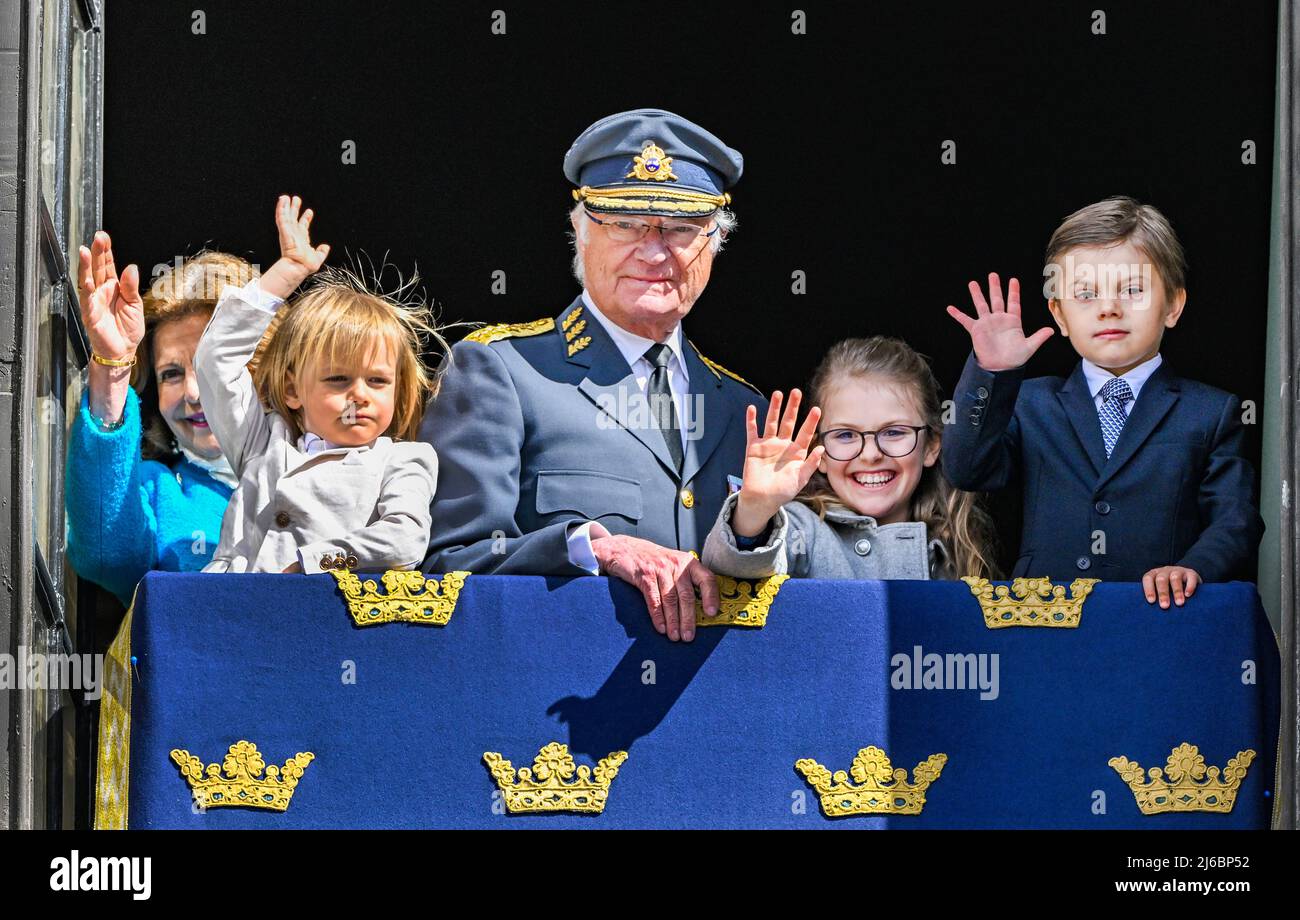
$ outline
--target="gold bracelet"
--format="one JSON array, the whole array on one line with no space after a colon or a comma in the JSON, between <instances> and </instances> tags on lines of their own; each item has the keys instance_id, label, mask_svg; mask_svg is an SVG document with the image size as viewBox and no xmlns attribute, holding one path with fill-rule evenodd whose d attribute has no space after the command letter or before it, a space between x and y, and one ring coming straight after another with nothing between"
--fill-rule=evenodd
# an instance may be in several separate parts
<instances>
[{"instance_id":1,"label":"gold bracelet","mask_svg":"<svg viewBox=\"0 0 1300 920\"><path fill-rule=\"evenodd\" d=\"M133 367L137 362L137 356L133 354L129 360L121 360L106 358L92 351L91 357L94 362L109 367Z\"/></svg>"}]
</instances>

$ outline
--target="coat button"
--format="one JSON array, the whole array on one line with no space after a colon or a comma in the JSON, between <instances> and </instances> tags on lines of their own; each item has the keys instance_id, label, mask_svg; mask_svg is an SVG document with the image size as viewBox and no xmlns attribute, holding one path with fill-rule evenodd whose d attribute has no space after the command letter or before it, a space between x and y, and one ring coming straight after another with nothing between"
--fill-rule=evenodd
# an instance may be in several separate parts
<instances>
[{"instance_id":1,"label":"coat button","mask_svg":"<svg viewBox=\"0 0 1300 920\"><path fill-rule=\"evenodd\" d=\"M989 393L988 389L983 386L979 386L975 392L977 397L982 400L986 399L988 397Z\"/></svg>"},{"instance_id":2,"label":"coat button","mask_svg":"<svg viewBox=\"0 0 1300 920\"><path fill-rule=\"evenodd\" d=\"M276 514L275 521L276 525L281 528L287 527L290 523L290 517L287 512L281 511Z\"/></svg>"},{"instance_id":3,"label":"coat button","mask_svg":"<svg viewBox=\"0 0 1300 920\"><path fill-rule=\"evenodd\" d=\"M680 499L683 506L688 509L693 508L695 501L693 493L690 489L683 489L680 494Z\"/></svg>"},{"instance_id":4,"label":"coat button","mask_svg":"<svg viewBox=\"0 0 1300 920\"><path fill-rule=\"evenodd\" d=\"M1094 508L1098 513L1103 515L1108 514L1111 509L1107 501L1099 501L1095 503Z\"/></svg>"},{"instance_id":5,"label":"coat button","mask_svg":"<svg viewBox=\"0 0 1300 920\"><path fill-rule=\"evenodd\" d=\"M857 541L854 546L855 550L858 555L865 556L869 554L871 550L871 545L870 541L864 538Z\"/></svg>"},{"instance_id":6,"label":"coat button","mask_svg":"<svg viewBox=\"0 0 1300 920\"><path fill-rule=\"evenodd\" d=\"M1089 557L1085 556L1080 556L1076 561L1077 568L1081 570L1088 570L1091 566L1091 561Z\"/></svg>"},{"instance_id":7,"label":"coat button","mask_svg":"<svg viewBox=\"0 0 1300 920\"><path fill-rule=\"evenodd\" d=\"M321 558L320 564L322 569L327 570L331 570L334 566L334 558L328 554L324 554Z\"/></svg>"}]
</instances>

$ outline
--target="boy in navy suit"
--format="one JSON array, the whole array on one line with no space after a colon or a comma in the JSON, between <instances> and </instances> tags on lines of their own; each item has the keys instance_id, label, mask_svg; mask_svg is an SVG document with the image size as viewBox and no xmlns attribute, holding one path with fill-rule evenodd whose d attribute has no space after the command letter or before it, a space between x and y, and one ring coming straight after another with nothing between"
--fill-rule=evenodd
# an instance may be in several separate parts
<instances>
[{"instance_id":1,"label":"boy in navy suit","mask_svg":"<svg viewBox=\"0 0 1300 920\"><path fill-rule=\"evenodd\" d=\"M1064 579L1087 575L1115 581L1141 581L1147 602L1182 605L1200 583L1255 578L1249 568L1265 526L1257 510L1253 468L1242 455L1241 404L1235 395L1175 375L1159 353L1163 332L1176 326L1186 303L1183 248L1166 218L1156 208L1117 196L1070 214L1052 236L1046 250L1045 291L1053 318L1082 359L1070 377L1024 378L1024 364L1054 331L1046 326L1026 338L1021 323L1018 280L1011 278L1005 306L999 276L990 273L988 303L977 281L969 284L976 317L949 306L948 311L971 335L973 350L955 391L956 417L943 437L942 465L954 486L971 491L998 490L1019 479L1024 493L1024 532L1014 575Z\"/></svg>"}]
</instances>

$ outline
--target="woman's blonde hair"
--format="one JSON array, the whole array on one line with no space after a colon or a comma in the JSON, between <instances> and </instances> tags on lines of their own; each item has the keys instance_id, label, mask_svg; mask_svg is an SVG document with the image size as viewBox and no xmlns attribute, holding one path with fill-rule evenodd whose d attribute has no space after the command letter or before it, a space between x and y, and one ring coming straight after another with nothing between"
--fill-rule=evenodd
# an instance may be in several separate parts
<instances>
[{"instance_id":1,"label":"woman's blonde hair","mask_svg":"<svg viewBox=\"0 0 1300 920\"><path fill-rule=\"evenodd\" d=\"M218 251L202 250L158 273L142 296L146 333L137 352L137 362L131 373L130 382L140 398L143 437L141 447L143 458L164 461L175 460L174 435L158 411L158 390L154 370L154 343L158 329L168 323L197 315L210 319L222 290L227 284L242 287L254 277L256 271L253 265L238 256Z\"/></svg>"},{"instance_id":2,"label":"woman's blonde hair","mask_svg":"<svg viewBox=\"0 0 1300 920\"><path fill-rule=\"evenodd\" d=\"M812 376L810 387L811 405L823 406L832 392L848 378L879 380L898 387L917 409L928 428L928 436L939 440L942 434L942 411L939 386L926 359L900 339L877 336L844 340L833 345ZM992 521L978 504L978 495L951 487L936 464L923 468L920 482L909 501L909 520L925 522L929 538L941 540L948 551L956 574L997 578ZM798 499L824 518L828 505L840 502L824 473L815 472Z\"/></svg>"},{"instance_id":3,"label":"woman's blonde hair","mask_svg":"<svg viewBox=\"0 0 1300 920\"><path fill-rule=\"evenodd\" d=\"M364 362L378 345L386 346L395 363L393 420L384 434L396 440L416 440L427 402L437 395L441 374L429 371L422 359L427 340L445 353L448 349L428 307L411 296L420 279L414 275L391 294L376 293L362 275L345 268L331 267L317 273L302 293L279 311L283 318L253 373L262 400L288 423L295 440L304 433L301 411L288 407L287 388L291 378L300 382L311 369L331 365L356 366Z\"/></svg>"}]
</instances>

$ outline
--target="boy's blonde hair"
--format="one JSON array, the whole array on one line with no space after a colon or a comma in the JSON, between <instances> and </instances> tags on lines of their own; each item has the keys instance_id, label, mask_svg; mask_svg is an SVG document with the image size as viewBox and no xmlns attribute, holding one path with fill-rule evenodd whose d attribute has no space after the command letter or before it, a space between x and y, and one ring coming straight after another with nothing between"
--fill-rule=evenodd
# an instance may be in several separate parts
<instances>
[{"instance_id":1,"label":"boy's blonde hair","mask_svg":"<svg viewBox=\"0 0 1300 920\"><path fill-rule=\"evenodd\" d=\"M300 384L310 370L327 364L356 366L363 363L377 345L386 345L395 365L393 420L384 434L396 440L416 440L426 403L437 394L441 374L429 371L421 357L427 338L445 352L447 347L427 307L408 296L420 280L414 275L392 294L375 293L363 277L345 268L329 267L317 273L305 290L279 311L283 318L253 374L259 393L266 404L286 421L295 440L303 434L301 411L289 408L285 392L291 375Z\"/></svg>"},{"instance_id":2,"label":"boy's blonde hair","mask_svg":"<svg viewBox=\"0 0 1300 920\"><path fill-rule=\"evenodd\" d=\"M146 332L138 352L138 360L131 372L130 382L140 397L142 429L142 454L146 459L167 460L175 456L173 434L158 411L157 382L154 378L154 342L158 329L168 323L197 315L210 320L223 287L228 284L242 287L254 277L255 269L249 262L235 255L217 251L201 250L195 254L159 272L142 295Z\"/></svg>"},{"instance_id":3,"label":"boy's blonde hair","mask_svg":"<svg viewBox=\"0 0 1300 920\"><path fill-rule=\"evenodd\" d=\"M1169 220L1156 207L1142 204L1129 196L1115 196L1086 206L1069 215L1053 233L1047 245L1045 257L1045 277L1069 250L1083 246L1102 246L1130 242L1150 259L1160 277L1169 296L1185 288L1186 263L1183 248Z\"/></svg>"},{"instance_id":4,"label":"boy's blonde hair","mask_svg":"<svg viewBox=\"0 0 1300 920\"><path fill-rule=\"evenodd\" d=\"M939 385L926 359L900 339L882 336L847 339L833 345L814 373L810 385L810 405L823 406L830 393L847 378L880 380L901 388L922 416L930 437L942 437L942 413ZM946 481L938 462L922 470L921 479L909 502L908 520L926 523L929 539L939 538L948 550L957 576L970 575L994 578L998 576L993 550L993 524L979 505L976 494L957 489ZM828 505L839 500L825 474L817 471L797 498L824 519ZM919 441L916 450L925 449Z\"/></svg>"}]
</instances>

